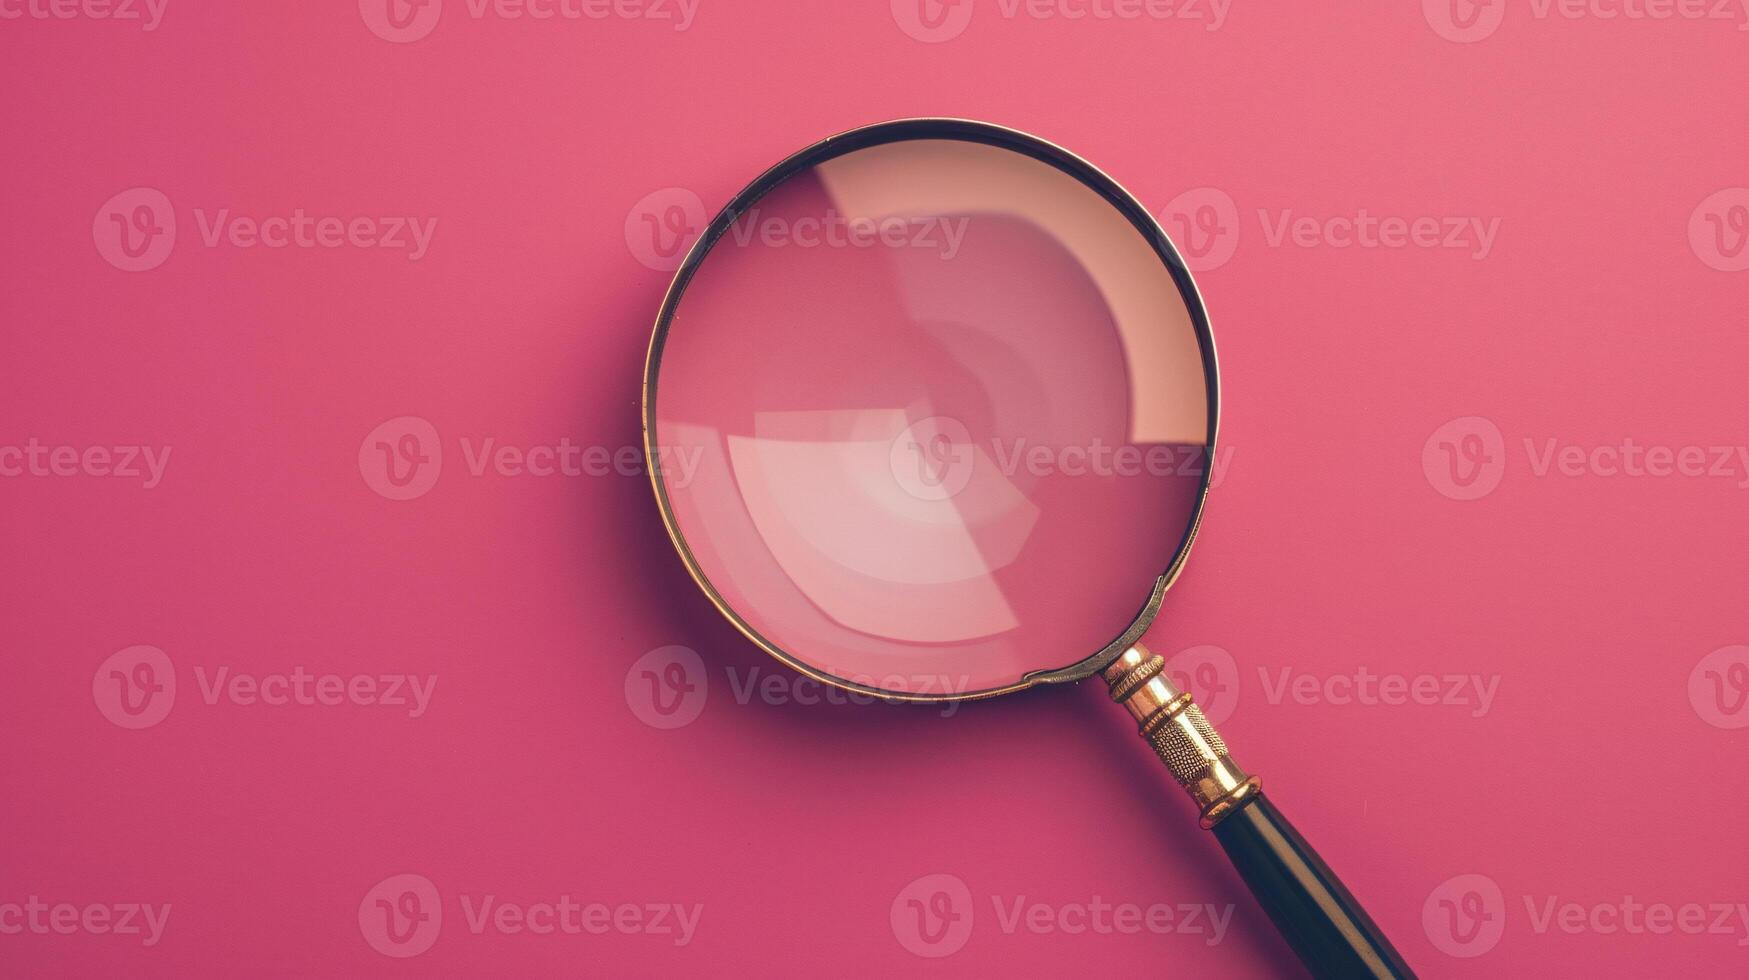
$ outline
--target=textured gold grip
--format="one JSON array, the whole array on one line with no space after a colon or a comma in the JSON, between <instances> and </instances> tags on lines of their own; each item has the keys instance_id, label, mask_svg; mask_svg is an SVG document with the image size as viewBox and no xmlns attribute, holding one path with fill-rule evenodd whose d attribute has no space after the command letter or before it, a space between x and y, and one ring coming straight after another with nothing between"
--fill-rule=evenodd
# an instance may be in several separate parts
<instances>
[{"instance_id":1,"label":"textured gold grip","mask_svg":"<svg viewBox=\"0 0 1749 980\"><path fill-rule=\"evenodd\" d=\"M1202 826L1209 829L1259 792L1259 781L1239 768L1230 758L1225 743L1214 730L1188 692L1179 691L1164 674L1164 658L1149 653L1143 646L1133 646L1103 672L1114 700L1124 705L1167 768L1200 808Z\"/></svg>"}]
</instances>

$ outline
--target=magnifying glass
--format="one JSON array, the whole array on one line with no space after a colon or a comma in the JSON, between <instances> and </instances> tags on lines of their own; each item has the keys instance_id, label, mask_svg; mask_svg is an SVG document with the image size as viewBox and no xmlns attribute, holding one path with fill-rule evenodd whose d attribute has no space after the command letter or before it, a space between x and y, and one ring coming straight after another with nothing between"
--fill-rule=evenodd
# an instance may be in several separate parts
<instances>
[{"instance_id":1,"label":"magnifying glass","mask_svg":"<svg viewBox=\"0 0 1749 980\"><path fill-rule=\"evenodd\" d=\"M643 436L655 493L668 533L694 579L726 617L754 643L806 676L853 691L912 702L972 699L1100 676L1192 800L1260 903L1304 962L1319 976L1412 977L1410 969L1343 885L1238 765L1194 701L1139 642L1184 563L1198 528L1215 458L1219 377L1208 321L1195 284L1165 232L1134 197L1086 161L1037 137L982 122L915 118L854 129L801 150L758 177L717 215L685 256L657 318L645 373Z\"/></svg>"}]
</instances>

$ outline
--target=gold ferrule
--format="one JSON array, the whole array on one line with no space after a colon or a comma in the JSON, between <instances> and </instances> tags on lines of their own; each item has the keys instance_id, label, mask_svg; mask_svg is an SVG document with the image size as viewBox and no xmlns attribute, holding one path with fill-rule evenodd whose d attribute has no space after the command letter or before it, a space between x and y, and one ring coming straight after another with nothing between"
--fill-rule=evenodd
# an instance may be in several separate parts
<instances>
[{"instance_id":1,"label":"gold ferrule","mask_svg":"<svg viewBox=\"0 0 1749 980\"><path fill-rule=\"evenodd\" d=\"M1124 705L1167 768L1200 808L1202 826L1209 829L1259 792L1259 781L1234 764L1221 737L1216 733L1188 692L1178 690L1164 671L1165 661L1138 644L1125 651L1103 674L1114 700Z\"/></svg>"}]
</instances>

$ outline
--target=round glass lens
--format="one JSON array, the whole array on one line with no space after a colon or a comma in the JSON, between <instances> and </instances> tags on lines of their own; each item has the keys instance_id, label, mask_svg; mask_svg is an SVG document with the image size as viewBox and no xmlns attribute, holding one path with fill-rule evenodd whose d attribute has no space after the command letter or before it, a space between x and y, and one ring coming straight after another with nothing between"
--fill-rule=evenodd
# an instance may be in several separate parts
<instances>
[{"instance_id":1,"label":"round glass lens","mask_svg":"<svg viewBox=\"0 0 1749 980\"><path fill-rule=\"evenodd\" d=\"M1189 534L1210 467L1210 394L1203 345L1185 296L1149 237L1098 191L1052 163L1014 149L962 139L914 138L864 146L797 170L750 204L708 248L660 329L650 387L653 446L670 519L700 577L756 637L813 671L863 687L929 697L998 690L1092 657L1134 623Z\"/></svg>"}]
</instances>

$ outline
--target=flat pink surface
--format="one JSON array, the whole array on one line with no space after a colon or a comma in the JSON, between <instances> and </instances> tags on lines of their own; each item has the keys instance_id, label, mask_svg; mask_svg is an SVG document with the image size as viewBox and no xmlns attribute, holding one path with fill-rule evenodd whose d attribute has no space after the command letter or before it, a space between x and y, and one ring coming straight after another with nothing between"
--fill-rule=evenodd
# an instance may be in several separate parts
<instances>
[{"instance_id":1,"label":"flat pink surface","mask_svg":"<svg viewBox=\"0 0 1749 980\"><path fill-rule=\"evenodd\" d=\"M1091 684L943 710L829 703L736 635L694 588L665 540L636 452L641 361L675 241L762 168L818 136L884 117L975 116L1037 132L1093 159L1164 216L1200 272L1223 360L1226 464L1195 554L1147 642L1177 659L1235 748L1425 976L1742 975L1749 966L1749 767L1749 516L1747 31L1736 6L1494 4L1006 3L685 2L513 6L0 0L0 269L0 975L649 975L1274 975L1298 968L1128 723Z\"/></svg>"}]
</instances>

